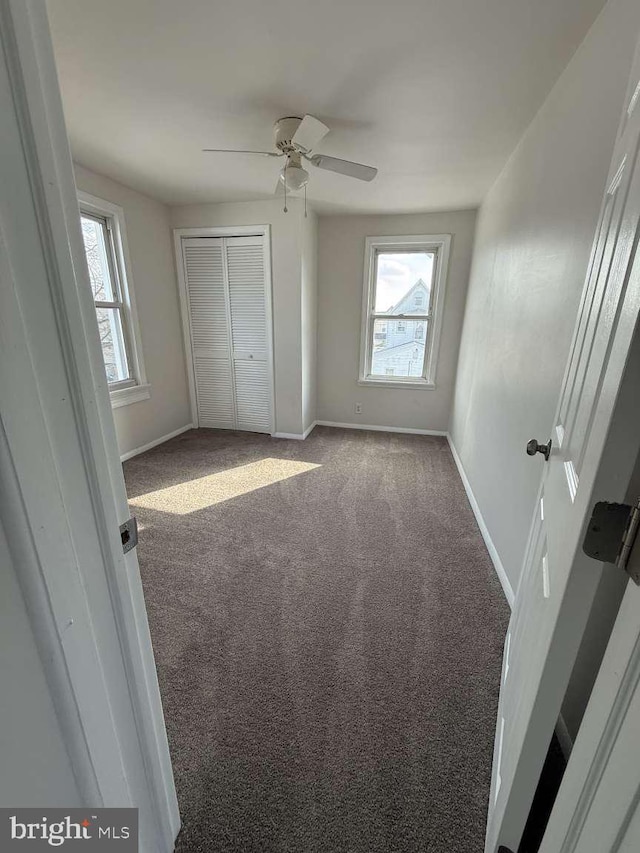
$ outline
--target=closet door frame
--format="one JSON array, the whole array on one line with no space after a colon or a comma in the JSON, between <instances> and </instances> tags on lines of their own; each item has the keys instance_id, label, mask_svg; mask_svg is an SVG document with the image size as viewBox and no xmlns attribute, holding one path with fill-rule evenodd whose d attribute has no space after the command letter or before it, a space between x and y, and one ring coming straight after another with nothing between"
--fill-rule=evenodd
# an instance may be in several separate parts
<instances>
[{"instance_id":1,"label":"closet door frame","mask_svg":"<svg viewBox=\"0 0 640 853\"><path fill-rule=\"evenodd\" d=\"M257 236L262 237L265 280L265 300L267 335L267 359L269 383L271 421L269 434L274 435L276 419L274 370L273 324L270 224L247 226L219 226L173 229L178 285L183 333L184 351L187 370L190 402L193 426L198 428L199 422L191 332L189 304L183 244L183 239L202 237L215 238Z\"/></svg>"}]
</instances>

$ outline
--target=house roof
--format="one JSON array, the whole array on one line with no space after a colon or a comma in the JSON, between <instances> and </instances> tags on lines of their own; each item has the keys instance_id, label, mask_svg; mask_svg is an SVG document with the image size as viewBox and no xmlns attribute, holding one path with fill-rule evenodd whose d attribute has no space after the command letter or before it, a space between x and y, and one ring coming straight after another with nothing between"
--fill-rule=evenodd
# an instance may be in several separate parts
<instances>
[{"instance_id":1,"label":"house roof","mask_svg":"<svg viewBox=\"0 0 640 853\"><path fill-rule=\"evenodd\" d=\"M395 314L403 313L400 309L403 304L414 294L416 290L422 288L428 295L429 291L429 288L422 278L419 278L411 288L398 302L389 309L388 313Z\"/></svg>"},{"instance_id":2,"label":"house roof","mask_svg":"<svg viewBox=\"0 0 640 853\"><path fill-rule=\"evenodd\" d=\"M410 340L391 347L384 347L374 350L374 355L377 356L392 354L397 355L404 349L411 347L412 348L418 347L424 349L424 342L417 340Z\"/></svg>"}]
</instances>

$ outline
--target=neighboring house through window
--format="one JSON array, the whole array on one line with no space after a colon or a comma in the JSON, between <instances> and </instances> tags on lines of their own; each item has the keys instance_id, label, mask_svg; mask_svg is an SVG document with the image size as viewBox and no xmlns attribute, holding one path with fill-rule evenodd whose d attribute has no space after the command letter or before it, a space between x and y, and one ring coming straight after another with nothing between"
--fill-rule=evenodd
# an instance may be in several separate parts
<instances>
[{"instance_id":1,"label":"neighboring house through window","mask_svg":"<svg viewBox=\"0 0 640 853\"><path fill-rule=\"evenodd\" d=\"M95 304L100 340L112 405L116 407L150 398L150 388L146 381L139 330L136 313L124 226L124 212L117 205L84 193L79 193L81 228L93 299Z\"/></svg>"},{"instance_id":2,"label":"neighboring house through window","mask_svg":"<svg viewBox=\"0 0 640 853\"><path fill-rule=\"evenodd\" d=\"M435 383L439 337L441 328L450 240L450 235L423 235L399 237L369 237L366 241L366 251L359 383L386 385L433 388Z\"/></svg>"}]
</instances>

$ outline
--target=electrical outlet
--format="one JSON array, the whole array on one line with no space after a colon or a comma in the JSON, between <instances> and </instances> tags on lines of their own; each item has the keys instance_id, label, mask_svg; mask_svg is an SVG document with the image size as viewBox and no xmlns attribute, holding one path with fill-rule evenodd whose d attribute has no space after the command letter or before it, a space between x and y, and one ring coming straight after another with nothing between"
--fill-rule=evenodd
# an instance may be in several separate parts
<instances>
[{"instance_id":1,"label":"electrical outlet","mask_svg":"<svg viewBox=\"0 0 640 853\"><path fill-rule=\"evenodd\" d=\"M355 406L355 413L358 414L362 414L362 404L360 403L356 403Z\"/></svg>"}]
</instances>

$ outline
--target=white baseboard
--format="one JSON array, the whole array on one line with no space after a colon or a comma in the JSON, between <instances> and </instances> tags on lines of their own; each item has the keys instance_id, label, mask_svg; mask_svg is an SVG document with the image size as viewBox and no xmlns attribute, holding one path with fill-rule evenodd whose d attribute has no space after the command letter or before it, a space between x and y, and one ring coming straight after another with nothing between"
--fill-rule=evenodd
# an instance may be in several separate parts
<instances>
[{"instance_id":1,"label":"white baseboard","mask_svg":"<svg viewBox=\"0 0 640 853\"><path fill-rule=\"evenodd\" d=\"M121 455L120 458L121 462L125 461L157 446L193 428L193 424L189 423L168 434L167 434L156 439L143 446L136 448Z\"/></svg>"},{"instance_id":2,"label":"white baseboard","mask_svg":"<svg viewBox=\"0 0 640 853\"><path fill-rule=\"evenodd\" d=\"M297 440L304 440L305 436L304 434L285 433L281 432L272 433L272 437L280 439Z\"/></svg>"},{"instance_id":3,"label":"white baseboard","mask_svg":"<svg viewBox=\"0 0 640 853\"><path fill-rule=\"evenodd\" d=\"M303 438L306 439L311 433L316 426L318 421L314 421L304 432L303 434Z\"/></svg>"},{"instance_id":4,"label":"white baseboard","mask_svg":"<svg viewBox=\"0 0 640 853\"><path fill-rule=\"evenodd\" d=\"M491 537L465 472L461 461L450 435L447 433L447 439L456 465L464 486L467 496L486 546L502 586L506 598L511 608L513 607L514 597L514 593L506 572Z\"/></svg>"},{"instance_id":5,"label":"white baseboard","mask_svg":"<svg viewBox=\"0 0 640 853\"><path fill-rule=\"evenodd\" d=\"M272 437L284 439L299 440L305 440L310 434L316 426L318 422L314 421L303 433L299 434L289 433L285 433L277 432L272 434Z\"/></svg>"},{"instance_id":6,"label":"white baseboard","mask_svg":"<svg viewBox=\"0 0 640 853\"><path fill-rule=\"evenodd\" d=\"M568 761L570 757L573 747L573 740L568 730L566 723L562 714L560 714L557 721L555 729L557 738L565 760Z\"/></svg>"},{"instance_id":7,"label":"white baseboard","mask_svg":"<svg viewBox=\"0 0 640 853\"><path fill-rule=\"evenodd\" d=\"M349 423L343 423L318 420L315 425L348 429L378 431L398 433L411 434L441 436L448 436L446 431L418 429L376 425L369 425Z\"/></svg>"}]
</instances>

